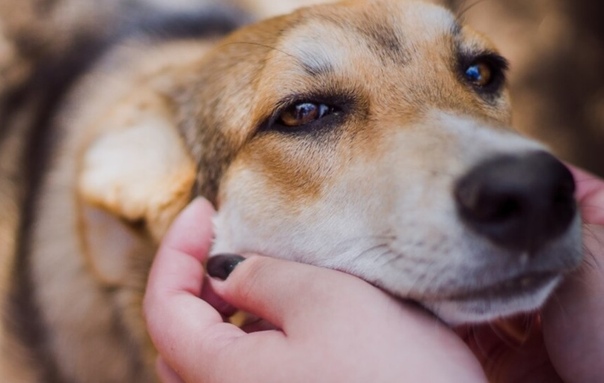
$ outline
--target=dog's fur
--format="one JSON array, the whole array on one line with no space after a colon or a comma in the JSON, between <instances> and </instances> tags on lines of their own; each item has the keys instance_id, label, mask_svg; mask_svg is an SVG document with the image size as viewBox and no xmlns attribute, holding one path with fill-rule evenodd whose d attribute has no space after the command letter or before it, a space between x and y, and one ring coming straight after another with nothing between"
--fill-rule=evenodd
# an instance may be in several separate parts
<instances>
[{"instance_id":1,"label":"dog's fur","mask_svg":"<svg viewBox=\"0 0 604 383\"><path fill-rule=\"evenodd\" d=\"M157 9L140 20L82 40L72 39L48 62L34 67L31 81L9 93L2 111L3 147L23 147L10 160L24 159L25 170L6 169L3 174L33 174L21 183L4 180L7 196L0 201L18 201L23 189L28 193L19 203L25 208L13 211L6 237L16 237L15 258L6 253L2 287L12 300L5 300L5 340L23 359L7 381L89 382L153 382L154 351L147 337L140 309L146 277L157 244L176 214L196 195L203 195L217 205L215 252L260 253L342 270L361 277L398 296L414 299L449 323L482 321L539 307L563 276L580 262L579 219L536 254L511 254L465 226L458 214L451 191L460 178L477 165L497 155L521 156L544 148L510 130L511 114L506 90L480 91L463 79L463 63L496 50L484 37L459 23L453 15L440 7L416 1L376 0L318 6L242 28L222 41L215 38L241 21L220 10L221 22L212 24L214 13L200 12L184 16ZM317 102L336 107L326 117L296 129L285 126L280 118L297 102ZM506 282L530 285L530 274L538 272L556 273L547 283L501 300L481 290ZM34 137L25 146L22 137Z\"/></svg>"}]
</instances>

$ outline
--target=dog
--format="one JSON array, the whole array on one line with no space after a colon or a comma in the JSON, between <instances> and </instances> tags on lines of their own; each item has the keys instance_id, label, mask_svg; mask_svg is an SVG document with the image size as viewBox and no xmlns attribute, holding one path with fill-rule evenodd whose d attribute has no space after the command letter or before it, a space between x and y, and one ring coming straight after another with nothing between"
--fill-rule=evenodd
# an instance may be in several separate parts
<instances>
[{"instance_id":1,"label":"dog","mask_svg":"<svg viewBox=\"0 0 604 383\"><path fill-rule=\"evenodd\" d=\"M571 172L542 145L513 131L505 79L507 64L487 38L463 25L452 13L436 5L415 0L350 1L313 6L255 24L243 25L248 19L223 8L177 13L157 9L95 38L74 39L57 60L39 64L29 83L7 99L20 108L39 111L24 122L19 108L3 109L5 125L21 123L29 129L7 129L6 136L29 133L22 170L31 177L12 188L27 191L21 205L16 249L10 277L3 281L9 295L5 303L5 343L14 346L11 358L22 365L20 381L69 382L152 382L156 355L146 333L141 308L146 278L155 250L173 219L193 197L202 195L216 205L214 253L258 253L340 270L358 276L398 297L417 302L451 325L481 322L538 309L564 277L581 263L581 228Z\"/></svg>"}]
</instances>

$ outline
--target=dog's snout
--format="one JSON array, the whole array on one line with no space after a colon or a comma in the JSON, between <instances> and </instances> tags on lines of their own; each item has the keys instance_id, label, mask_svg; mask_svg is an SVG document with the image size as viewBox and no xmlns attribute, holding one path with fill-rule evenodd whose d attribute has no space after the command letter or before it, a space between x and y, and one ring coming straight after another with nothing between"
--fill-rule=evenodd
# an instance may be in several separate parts
<instances>
[{"instance_id":1,"label":"dog's snout","mask_svg":"<svg viewBox=\"0 0 604 383\"><path fill-rule=\"evenodd\" d=\"M478 165L458 181L454 192L458 211L466 225L498 245L509 250L533 253L549 241L559 236L567 230L576 214L576 203L574 198L575 184L572 174L564 165L550 154L543 152L535 152L524 156L498 156Z\"/></svg>"}]
</instances>

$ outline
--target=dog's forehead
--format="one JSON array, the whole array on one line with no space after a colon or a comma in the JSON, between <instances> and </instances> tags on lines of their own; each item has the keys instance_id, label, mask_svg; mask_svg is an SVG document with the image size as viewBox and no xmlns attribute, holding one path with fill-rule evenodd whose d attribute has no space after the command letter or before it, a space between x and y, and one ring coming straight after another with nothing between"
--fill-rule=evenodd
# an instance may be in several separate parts
<instances>
[{"instance_id":1,"label":"dog's forehead","mask_svg":"<svg viewBox=\"0 0 604 383\"><path fill-rule=\"evenodd\" d=\"M436 42L443 42L443 37L449 37L459 33L461 29L454 15L446 9L432 4L412 0L410 1L353 1L308 9L304 12L300 22L284 35L280 41L278 48L296 58L300 66L311 74L320 73L330 69L342 69L352 60L351 56L365 53L387 58L399 64L404 63L408 55L420 46Z\"/></svg>"}]
</instances>

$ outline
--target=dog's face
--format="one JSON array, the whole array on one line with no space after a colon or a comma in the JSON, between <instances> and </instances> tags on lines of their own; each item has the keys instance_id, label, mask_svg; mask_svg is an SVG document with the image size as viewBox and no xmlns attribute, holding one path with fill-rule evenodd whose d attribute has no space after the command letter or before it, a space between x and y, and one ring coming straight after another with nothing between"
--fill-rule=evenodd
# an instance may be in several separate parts
<instances>
[{"instance_id":1,"label":"dog's face","mask_svg":"<svg viewBox=\"0 0 604 383\"><path fill-rule=\"evenodd\" d=\"M419 1L353 1L313 7L242 29L216 46L189 76L183 76L179 96L182 101L175 117L197 170L197 191L217 201L215 252L254 252L328 267L354 274L400 297L414 299L450 323L482 321L539 307L564 274L576 267L581 259L579 218L575 211L574 184L569 171L536 143L511 132L511 112L504 82L506 63L484 37L461 25L448 10ZM156 187L167 182L154 182L147 190L162 207L147 210L157 212L170 205ZM164 229L167 215L153 213L157 221L156 238Z\"/></svg>"},{"instance_id":2,"label":"dog's face","mask_svg":"<svg viewBox=\"0 0 604 383\"><path fill-rule=\"evenodd\" d=\"M241 146L220 185L216 251L255 252L342 270L359 276L398 296L415 299L450 323L477 321L533 309L541 304L563 275L580 261L580 233L573 200L574 183L568 171L537 144L510 132L510 106L504 86L505 62L482 36L459 24L453 15L440 7L413 1L354 2L307 9L262 27L278 36L262 40L264 33L235 35L218 55L233 55L232 46L254 45L254 52L263 52L261 63L233 72L235 86L248 83L251 89L224 108L236 111L224 126L244 130Z\"/></svg>"}]
</instances>

